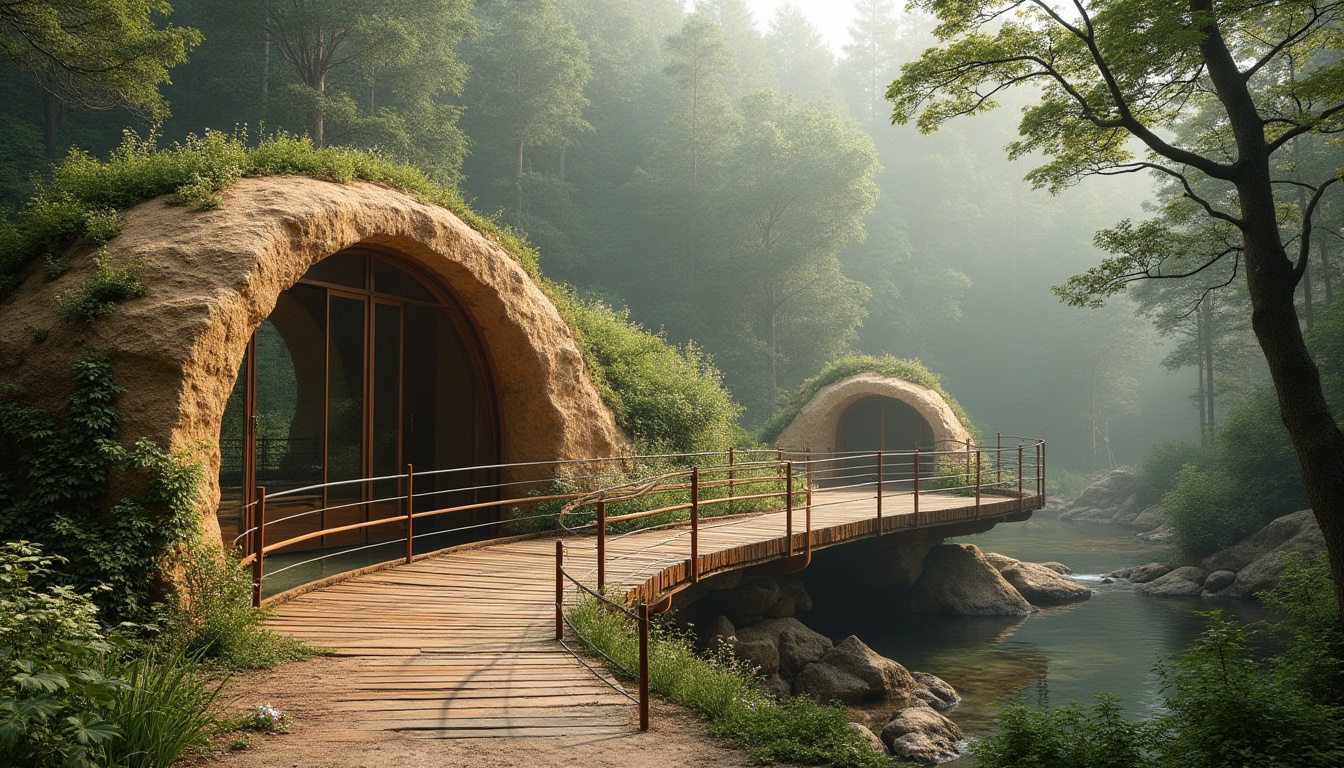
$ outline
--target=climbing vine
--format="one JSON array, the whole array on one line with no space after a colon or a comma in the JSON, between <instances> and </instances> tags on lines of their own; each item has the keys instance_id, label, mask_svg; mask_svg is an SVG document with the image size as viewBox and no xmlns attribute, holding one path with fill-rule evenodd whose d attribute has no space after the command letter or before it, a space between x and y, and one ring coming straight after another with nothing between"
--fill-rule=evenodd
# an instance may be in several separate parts
<instances>
[{"instance_id":1,"label":"climbing vine","mask_svg":"<svg viewBox=\"0 0 1344 768\"><path fill-rule=\"evenodd\" d=\"M192 519L201 472L200 466L143 438L127 448L117 442L120 424L114 400L121 390L112 379L110 362L102 355L87 353L74 364L75 389L59 417L18 401L9 385L0 390L0 541L27 540L40 543L46 552L69 560L63 576L76 590L85 591L102 583L111 588L98 592L99 610L108 623L148 618L152 601L151 586L159 569L195 532ZM112 488L120 496L104 509L103 501Z\"/></svg>"}]
</instances>

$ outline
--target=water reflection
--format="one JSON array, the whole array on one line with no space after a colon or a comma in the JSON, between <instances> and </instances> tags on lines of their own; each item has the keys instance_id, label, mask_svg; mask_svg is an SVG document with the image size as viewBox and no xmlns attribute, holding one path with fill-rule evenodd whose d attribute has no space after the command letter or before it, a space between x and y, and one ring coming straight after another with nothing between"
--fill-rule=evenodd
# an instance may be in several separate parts
<instances>
[{"instance_id":1,"label":"water reflection","mask_svg":"<svg viewBox=\"0 0 1344 768\"><path fill-rule=\"evenodd\" d=\"M1154 667L1158 660L1185 650L1204 625L1196 611L1219 609L1243 621L1256 621L1265 615L1257 604L1241 601L1159 598L1136 595L1129 584L1101 584L1100 574L1122 567L1165 559L1168 553L1161 548L1135 541L1129 529L1101 524L1063 521L1039 515L1028 522L1001 525L989 532L958 540L1028 561L1061 561L1074 569L1077 578L1095 589L1091 601L1045 609L1029 617L1010 618L911 616L875 611L856 594L846 601L828 593L803 620L819 631L836 639L855 633L872 648L912 669L934 673L954 685L963 696L963 704L948 714L971 734L984 733L991 724L995 708L1017 696L1030 704L1042 700L1057 706L1076 700L1087 702L1095 691L1109 691L1120 695L1129 714L1141 717L1153 711L1161 697Z\"/></svg>"}]
</instances>

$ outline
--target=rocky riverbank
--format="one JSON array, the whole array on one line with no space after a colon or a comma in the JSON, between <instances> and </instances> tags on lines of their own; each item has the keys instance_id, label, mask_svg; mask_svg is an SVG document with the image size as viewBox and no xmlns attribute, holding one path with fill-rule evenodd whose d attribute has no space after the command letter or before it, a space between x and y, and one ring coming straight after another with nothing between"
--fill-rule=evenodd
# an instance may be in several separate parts
<instances>
[{"instance_id":1,"label":"rocky riverbank","mask_svg":"<svg viewBox=\"0 0 1344 768\"><path fill-rule=\"evenodd\" d=\"M677 596L678 618L694 632L703 650L723 649L753 668L762 678L762 688L775 697L807 696L823 702L839 701L851 707L852 727L864 734L876 750L910 761L931 764L957 759L965 748L963 731L943 714L961 701L953 685L932 674L912 670L875 652L854 634L836 642L810 628L797 617L812 608L812 598L802 576L753 576L735 572L708 579ZM1038 606L1087 599L1092 590L1065 577L1069 569L1058 563L1028 563L965 544L895 540L880 544L888 557L848 559L845 573L864 572L875 610L989 616L1026 615ZM835 577L835 570L822 561L809 576Z\"/></svg>"},{"instance_id":2,"label":"rocky riverbank","mask_svg":"<svg viewBox=\"0 0 1344 768\"><path fill-rule=\"evenodd\" d=\"M1108 576L1127 579L1138 585L1135 590L1141 594L1163 596L1190 596L1236 598L1252 598L1258 593L1277 586L1287 556L1313 557L1326 548L1323 536L1311 510L1303 510L1278 518L1241 543L1203 559L1199 563L1176 567L1155 563L1115 571Z\"/></svg>"}]
</instances>

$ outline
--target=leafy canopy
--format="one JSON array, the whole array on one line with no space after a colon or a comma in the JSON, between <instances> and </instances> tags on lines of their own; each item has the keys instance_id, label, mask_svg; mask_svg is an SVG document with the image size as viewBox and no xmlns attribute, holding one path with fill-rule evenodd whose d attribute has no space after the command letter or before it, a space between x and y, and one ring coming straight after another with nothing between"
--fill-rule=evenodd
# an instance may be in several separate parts
<instances>
[{"instance_id":1,"label":"leafy canopy","mask_svg":"<svg viewBox=\"0 0 1344 768\"><path fill-rule=\"evenodd\" d=\"M157 88L169 82L168 70L185 61L187 53L203 40L198 30L168 26L161 28L154 25L153 16L166 15L173 9L163 0L45 0L30 2L0 2L0 55L36 79L42 87L65 101L89 108L123 107L158 119L167 115L167 104Z\"/></svg>"}]
</instances>

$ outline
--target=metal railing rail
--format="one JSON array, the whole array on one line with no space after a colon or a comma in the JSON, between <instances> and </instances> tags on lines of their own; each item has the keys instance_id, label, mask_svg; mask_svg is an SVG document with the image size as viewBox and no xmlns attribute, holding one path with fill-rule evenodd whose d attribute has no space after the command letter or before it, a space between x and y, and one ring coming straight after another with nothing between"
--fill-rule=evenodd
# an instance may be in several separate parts
<instances>
[{"instance_id":1,"label":"metal railing rail","mask_svg":"<svg viewBox=\"0 0 1344 768\"><path fill-rule=\"evenodd\" d=\"M243 507L242 530L234 540L252 574L254 604L261 605L265 578L355 553L404 544L404 552L375 565L414 561L416 546L438 537L486 532L496 539L511 526L553 522L564 533L595 533L599 553L597 568L598 592L606 585L606 546L609 534L636 529L689 525L691 555L687 569L692 582L700 579L699 534L701 519L785 510L786 553L794 555L794 508L803 508L810 519L813 487L871 493L881 536L884 499L913 497L913 526L921 525L920 497L930 492L975 496L977 509L985 495L1015 497L1044 496L1045 453L1043 440L997 435L993 446L963 444L953 449L815 454L806 450L753 449L677 454L635 455L488 465L419 471L409 464L402 473L304 486L271 493L259 485L252 502ZM336 488L347 496L333 504L267 518L267 506L286 499L324 498ZM511 517L424 529L426 522L452 522L452 517L495 510ZM300 547L317 548L314 554L268 570L268 557ZM362 507L364 519L326 525L326 513L358 514ZM436 507L436 499L452 494L476 496L476 500ZM342 546L327 543L326 536L364 536L366 540ZM444 480L463 479L461 487L443 487ZM494 473L496 482L481 482L480 473ZM556 513L542 509L547 503L563 505ZM312 528L285 533L279 526ZM392 534L373 543L368 534ZM814 505L819 509L839 502L829 501ZM810 533L801 546L810 551Z\"/></svg>"},{"instance_id":2,"label":"metal railing rail","mask_svg":"<svg viewBox=\"0 0 1344 768\"><path fill-rule=\"evenodd\" d=\"M750 467L764 475L745 478L738 475L747 465L731 462L725 467L696 467L607 487L572 500L559 514L559 526L570 532L593 530L596 535L596 588L590 588L565 568L565 543L556 541L555 636L563 645L566 628L639 685L638 707L640 731L649 728L649 617L670 607L670 594L684 584L696 583L703 575L698 543L703 508L710 504L732 503L747 498L781 499L785 510L782 552L787 559L796 555L793 516L797 494L794 479L802 478L805 510L803 557L810 563L813 533L812 510L855 501L850 497L814 504L812 492L820 473L841 463L852 466L855 461L869 462L841 477L847 480L869 477L867 470L875 470L873 478L830 488L834 490L873 487L878 536L884 534L883 500L898 496L913 496L911 528L932 524L929 519L920 520L919 503L923 479L923 495L957 493L975 497L975 519L980 519L982 500L987 494L1016 498L1020 512L1027 497L1026 482L1034 469L1035 495L1044 497L1044 443L1032 438L1010 438L1006 449L1003 435L996 435L995 447L973 446L947 450L899 452L850 452L817 456L811 452L777 451L775 462L753 462ZM667 524L689 525L690 541L683 577L673 583L660 582L668 594L658 603L629 591L624 604L607 597L608 527L682 511L689 511L689 519ZM565 583L635 622L639 649L638 671L630 670L604 654L574 627L564 612ZM609 514L609 507L657 495L686 492L689 500L622 514ZM739 486L773 482L785 486L781 491L734 496ZM702 489L727 487L729 496L708 501L700 497ZM886 470L894 466L911 468L910 476L889 481ZM594 520L569 523L587 507L593 507ZM892 492L893 485L906 484L909 490ZM703 480L726 473L728 480ZM671 565L651 580L670 571ZM801 456L797 462L784 456ZM1026 448L1034 451L1029 461Z\"/></svg>"}]
</instances>

